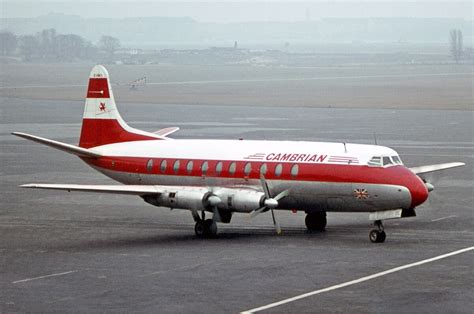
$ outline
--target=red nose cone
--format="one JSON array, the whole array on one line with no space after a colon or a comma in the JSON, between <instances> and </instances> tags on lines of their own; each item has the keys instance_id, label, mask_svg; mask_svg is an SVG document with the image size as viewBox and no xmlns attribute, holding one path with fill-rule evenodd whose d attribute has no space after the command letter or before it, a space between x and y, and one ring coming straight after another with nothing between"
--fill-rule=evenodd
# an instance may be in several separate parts
<instances>
[{"instance_id":1,"label":"red nose cone","mask_svg":"<svg viewBox=\"0 0 474 314\"><path fill-rule=\"evenodd\" d=\"M420 205L426 201L429 193L427 188L425 184L419 177L415 175L413 179L413 183L410 185L409 189L411 194L412 200L412 202L411 207L414 208L419 205Z\"/></svg>"}]
</instances>

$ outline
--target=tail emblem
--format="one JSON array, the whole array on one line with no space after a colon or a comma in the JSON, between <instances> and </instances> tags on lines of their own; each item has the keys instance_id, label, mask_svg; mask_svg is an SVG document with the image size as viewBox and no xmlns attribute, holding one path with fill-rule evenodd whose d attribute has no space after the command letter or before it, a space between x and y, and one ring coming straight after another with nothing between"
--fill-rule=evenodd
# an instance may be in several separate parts
<instances>
[{"instance_id":1,"label":"tail emblem","mask_svg":"<svg viewBox=\"0 0 474 314\"><path fill-rule=\"evenodd\" d=\"M100 102L99 108L101 112L105 112L106 110L106 106L105 102Z\"/></svg>"}]
</instances>

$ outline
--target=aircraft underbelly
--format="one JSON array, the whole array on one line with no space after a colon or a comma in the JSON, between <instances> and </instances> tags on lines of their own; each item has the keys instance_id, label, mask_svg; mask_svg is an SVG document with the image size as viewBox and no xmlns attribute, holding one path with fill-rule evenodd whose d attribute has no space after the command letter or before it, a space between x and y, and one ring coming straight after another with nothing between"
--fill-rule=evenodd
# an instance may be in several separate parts
<instances>
[{"instance_id":1,"label":"aircraft underbelly","mask_svg":"<svg viewBox=\"0 0 474 314\"><path fill-rule=\"evenodd\" d=\"M271 191L275 195L287 189L291 190L289 196L281 200L278 209L287 210L292 209L303 210L307 212L318 211L351 212L365 212L405 208L409 208L411 203L410 191L406 187L394 185L359 183L299 181L287 180L268 180L268 184ZM113 171L100 168L96 169L115 180L125 184L162 185L183 186L226 187L249 187L259 190L261 185L259 180L252 179L203 177L141 174Z\"/></svg>"}]
</instances>

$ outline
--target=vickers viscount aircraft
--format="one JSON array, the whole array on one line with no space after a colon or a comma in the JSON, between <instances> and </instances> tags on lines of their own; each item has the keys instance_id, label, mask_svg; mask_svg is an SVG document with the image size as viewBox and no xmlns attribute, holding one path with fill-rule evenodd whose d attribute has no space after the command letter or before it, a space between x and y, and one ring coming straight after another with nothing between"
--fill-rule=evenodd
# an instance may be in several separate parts
<instances>
[{"instance_id":1,"label":"vickers viscount aircraft","mask_svg":"<svg viewBox=\"0 0 474 314\"><path fill-rule=\"evenodd\" d=\"M218 223L230 223L233 213L246 213L252 216L270 211L276 231L280 234L280 227L275 217L274 210L300 210L306 213L305 223L309 231L324 231L326 226L326 212L367 212L377 228L369 232L369 239L373 242L384 242L386 235L381 221L388 219L415 216L415 208L424 202L434 187L424 178L427 173L465 165L455 162L411 168L405 167L396 151L386 147L375 145L297 141L212 140L190 139L173 139L168 136L178 130L177 126L152 133L132 128L125 123L117 110L107 70L99 65L93 68L90 74L81 133L78 146L17 132L12 134L73 154L77 156L93 168L122 184L114 185L40 184L26 184L21 187L33 188L135 195L140 197L146 202L156 206L190 210L195 222L195 234L200 237L216 236ZM206 219L206 212L212 213L212 218Z\"/></svg>"}]
</instances>

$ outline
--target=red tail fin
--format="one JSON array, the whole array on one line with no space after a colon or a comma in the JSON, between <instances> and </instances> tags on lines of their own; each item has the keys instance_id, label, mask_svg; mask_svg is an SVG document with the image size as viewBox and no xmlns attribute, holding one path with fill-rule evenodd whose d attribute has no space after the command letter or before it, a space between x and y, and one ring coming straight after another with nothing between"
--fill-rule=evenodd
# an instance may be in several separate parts
<instances>
[{"instance_id":1,"label":"red tail fin","mask_svg":"<svg viewBox=\"0 0 474 314\"><path fill-rule=\"evenodd\" d=\"M88 87L79 146L85 148L87 148L116 143L132 141L149 140L164 139L161 136L129 127L122 119L117 109L111 87L107 70L102 65L97 65L92 70L89 79L89 83Z\"/></svg>"}]
</instances>

